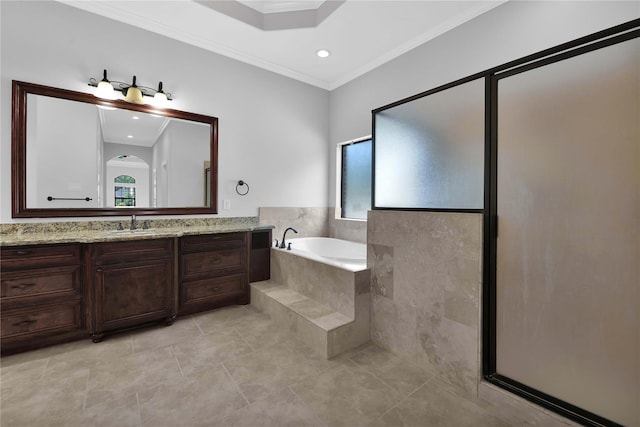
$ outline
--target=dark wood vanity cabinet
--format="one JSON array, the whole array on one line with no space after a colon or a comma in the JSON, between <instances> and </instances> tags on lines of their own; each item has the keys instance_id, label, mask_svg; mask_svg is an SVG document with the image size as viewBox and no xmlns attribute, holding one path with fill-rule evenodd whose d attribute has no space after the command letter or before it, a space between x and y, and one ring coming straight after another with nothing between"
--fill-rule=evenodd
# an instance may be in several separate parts
<instances>
[{"instance_id":1,"label":"dark wood vanity cabinet","mask_svg":"<svg viewBox=\"0 0 640 427\"><path fill-rule=\"evenodd\" d=\"M91 330L94 341L99 341L107 331L142 325L146 323L161 320L168 324L172 324L177 312L177 306L175 268L175 238L168 238L101 243L91 244L92 308Z\"/></svg>"},{"instance_id":2,"label":"dark wood vanity cabinet","mask_svg":"<svg viewBox=\"0 0 640 427\"><path fill-rule=\"evenodd\" d=\"M72 340L88 336L86 320L85 296L86 290L83 284L83 253L81 244L59 244L10 247L1 248L0 260L1 304L1 322L0 344L3 354L27 350Z\"/></svg>"},{"instance_id":3,"label":"dark wood vanity cabinet","mask_svg":"<svg viewBox=\"0 0 640 427\"><path fill-rule=\"evenodd\" d=\"M272 232L270 228L266 230L258 230L251 233L250 267L250 276L249 281L252 282L262 281L270 279L270 254L272 238Z\"/></svg>"},{"instance_id":4,"label":"dark wood vanity cabinet","mask_svg":"<svg viewBox=\"0 0 640 427\"><path fill-rule=\"evenodd\" d=\"M179 314L184 315L232 304L249 304L248 275L248 235L251 233L243 232L232 233L188 236L181 237L179 245Z\"/></svg>"},{"instance_id":5,"label":"dark wood vanity cabinet","mask_svg":"<svg viewBox=\"0 0 640 427\"><path fill-rule=\"evenodd\" d=\"M268 277L270 230L260 232L236 232L164 238L147 238L79 244L57 244L2 247L0 261L2 293L0 302L1 326L1 348L3 355L78 339L91 337L97 343L108 332L140 326L148 323L162 321L170 325L177 315L187 315L228 305L249 303L249 280L263 280Z\"/></svg>"}]
</instances>

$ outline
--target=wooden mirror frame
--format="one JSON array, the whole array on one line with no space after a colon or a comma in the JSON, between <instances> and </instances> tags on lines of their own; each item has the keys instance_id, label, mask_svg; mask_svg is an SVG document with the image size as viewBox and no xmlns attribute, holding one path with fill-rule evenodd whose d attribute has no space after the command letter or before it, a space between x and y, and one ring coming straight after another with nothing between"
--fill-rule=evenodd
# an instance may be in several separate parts
<instances>
[{"instance_id":1,"label":"wooden mirror frame","mask_svg":"<svg viewBox=\"0 0 640 427\"><path fill-rule=\"evenodd\" d=\"M146 215L172 215L217 214L218 158L218 118L171 109L159 109L150 105L141 105L129 103L123 100L107 100L98 98L91 94L13 80L12 85L12 144L11 148L12 210L12 218L80 217ZM210 124L210 155L211 175L210 195L211 206L193 207L165 207L157 208L149 207L115 208L111 207L99 208L27 208L26 179L27 174L26 165L27 156L26 149L27 99L28 94L34 94L114 108L129 110L202 123Z\"/></svg>"}]
</instances>

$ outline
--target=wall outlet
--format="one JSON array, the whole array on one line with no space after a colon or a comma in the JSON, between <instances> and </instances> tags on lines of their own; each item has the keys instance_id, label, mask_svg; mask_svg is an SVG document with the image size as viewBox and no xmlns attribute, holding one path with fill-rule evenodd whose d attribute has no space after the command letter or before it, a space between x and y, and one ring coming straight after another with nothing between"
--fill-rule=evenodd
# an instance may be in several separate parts
<instances>
[{"instance_id":1,"label":"wall outlet","mask_svg":"<svg viewBox=\"0 0 640 427\"><path fill-rule=\"evenodd\" d=\"M231 204L229 199L225 199L224 201L223 199L223 208L224 210L228 210L231 209Z\"/></svg>"}]
</instances>

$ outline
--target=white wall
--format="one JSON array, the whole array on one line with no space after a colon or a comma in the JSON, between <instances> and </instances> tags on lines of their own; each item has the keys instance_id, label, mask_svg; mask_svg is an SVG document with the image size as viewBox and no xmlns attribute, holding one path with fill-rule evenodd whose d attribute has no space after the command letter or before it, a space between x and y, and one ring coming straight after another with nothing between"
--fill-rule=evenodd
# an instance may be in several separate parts
<instances>
[{"instance_id":1,"label":"white wall","mask_svg":"<svg viewBox=\"0 0 640 427\"><path fill-rule=\"evenodd\" d=\"M27 135L27 147L36 150L38 170L37 177L27 177L37 179L35 199L26 207L33 208L53 208L62 206L67 207L96 208L99 202L96 169L98 151L95 130L99 121L95 109L88 105L46 97L30 97L29 101L37 104L37 121L33 139ZM83 199L88 196L92 201L79 200L75 201L47 201L48 196L56 198L72 198ZM77 117L73 130L68 128L68 116ZM30 186L34 179L28 181L28 192L32 192ZM60 147L59 141L64 140L64 147ZM28 151L27 157L31 157Z\"/></svg>"},{"instance_id":2,"label":"white wall","mask_svg":"<svg viewBox=\"0 0 640 427\"><path fill-rule=\"evenodd\" d=\"M330 143L328 148L330 161L328 206L335 206L335 144L371 134L371 110L399 100L542 50L640 17L640 2L634 1L518 1L512 0L439 37L416 48L331 92L330 99Z\"/></svg>"},{"instance_id":3,"label":"white wall","mask_svg":"<svg viewBox=\"0 0 640 427\"><path fill-rule=\"evenodd\" d=\"M153 157L151 172L152 195L151 200L152 205L156 207L166 207L170 206L169 190L170 188L168 179L171 142L170 136L166 127L160 136L153 146Z\"/></svg>"},{"instance_id":4,"label":"white wall","mask_svg":"<svg viewBox=\"0 0 640 427\"><path fill-rule=\"evenodd\" d=\"M328 92L324 90L161 36L51 1L4 1L0 3L1 26L0 161L0 223L12 222L10 200L11 79L20 80L79 91L90 92L92 88L87 85L89 77L99 77L105 67L113 80L128 80L135 74L140 84L153 86L162 80L166 89L174 94L173 108L219 117L219 205L221 209L223 198L231 201L231 210L219 210L219 216L257 216L259 206L325 206L328 198ZM244 198L236 194L235 186L239 178L247 181L252 189Z\"/></svg>"},{"instance_id":5,"label":"white wall","mask_svg":"<svg viewBox=\"0 0 640 427\"><path fill-rule=\"evenodd\" d=\"M173 206L200 206L204 205L205 185L205 175L204 162L209 159L210 150L208 145L201 142L208 140L210 130L209 126L196 125L182 121L172 120L166 129L170 133L171 145L171 157L170 161L171 181L170 193Z\"/></svg>"}]
</instances>

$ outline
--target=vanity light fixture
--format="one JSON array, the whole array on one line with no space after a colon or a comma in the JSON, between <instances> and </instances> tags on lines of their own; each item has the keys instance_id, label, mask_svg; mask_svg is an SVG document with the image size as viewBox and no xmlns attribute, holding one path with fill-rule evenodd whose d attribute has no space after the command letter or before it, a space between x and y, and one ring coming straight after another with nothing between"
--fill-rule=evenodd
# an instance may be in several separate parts
<instances>
[{"instance_id":1,"label":"vanity light fixture","mask_svg":"<svg viewBox=\"0 0 640 427\"><path fill-rule=\"evenodd\" d=\"M145 104L144 96L154 98L149 103L158 107L164 107L172 98L171 93L163 91L163 83L159 82L157 89L141 85L137 85L136 76L134 76L131 84L124 82L112 80L108 80L106 68L103 72L103 78L100 82L93 78L89 78L89 85L97 88L94 96L105 99L117 99L116 90L122 93L125 101L138 104Z\"/></svg>"}]
</instances>

